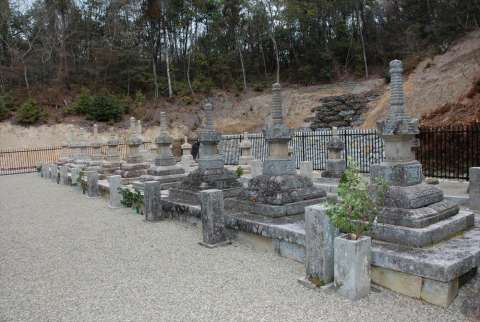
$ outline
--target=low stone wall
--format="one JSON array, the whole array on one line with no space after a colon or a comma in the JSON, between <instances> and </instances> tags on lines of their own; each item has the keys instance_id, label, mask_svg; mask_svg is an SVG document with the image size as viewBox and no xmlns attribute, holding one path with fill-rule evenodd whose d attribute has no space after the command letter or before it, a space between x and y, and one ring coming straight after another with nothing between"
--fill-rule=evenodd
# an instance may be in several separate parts
<instances>
[{"instance_id":1,"label":"low stone wall","mask_svg":"<svg viewBox=\"0 0 480 322\"><path fill-rule=\"evenodd\" d=\"M368 103L376 99L381 94L375 90L360 94L349 94L337 96L331 96L320 99L320 105L312 109L313 117L305 120L306 122L312 124L309 126L313 129L336 127L345 127L358 126L363 123L363 115L368 109Z\"/></svg>"}]
</instances>

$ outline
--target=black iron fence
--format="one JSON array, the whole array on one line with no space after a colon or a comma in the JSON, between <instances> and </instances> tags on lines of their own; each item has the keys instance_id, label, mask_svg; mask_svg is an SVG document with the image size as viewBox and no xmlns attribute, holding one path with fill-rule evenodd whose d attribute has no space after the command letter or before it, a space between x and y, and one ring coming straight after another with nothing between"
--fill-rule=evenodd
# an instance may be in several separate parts
<instances>
[{"instance_id":1,"label":"black iron fence","mask_svg":"<svg viewBox=\"0 0 480 322\"><path fill-rule=\"evenodd\" d=\"M353 162L359 167L362 172L369 172L371 164L379 163L383 161L383 141L374 129L360 129L347 128L338 130L338 134L345 143L345 150L342 156L349 162ZM328 157L327 145L332 136L331 129L323 129L314 131L309 130L295 131L289 144L290 150L298 168L301 161L312 161L314 170L324 170L326 166L326 161ZM220 152L224 155L225 164L232 165L238 164L240 153L239 143L243 140L243 135L225 135L220 145ZM254 159L265 160L268 154L268 145L262 133L248 134L249 139L252 143L252 153Z\"/></svg>"},{"instance_id":2,"label":"black iron fence","mask_svg":"<svg viewBox=\"0 0 480 322\"><path fill-rule=\"evenodd\" d=\"M424 175L431 177L458 179L469 179L469 168L473 166L480 166L480 123L467 126L454 126L443 128L421 128L421 132L418 136L420 143L416 151L417 159L422 163Z\"/></svg>"},{"instance_id":3,"label":"black iron fence","mask_svg":"<svg viewBox=\"0 0 480 322\"><path fill-rule=\"evenodd\" d=\"M422 163L424 174L431 177L458 179L468 179L468 169L473 166L480 166L480 123L466 127L451 127L438 129L428 128L422 128L418 137L420 145L416 150L417 159ZM383 141L374 129L353 129L339 129L339 135L345 143L346 147L343 156L348 163L353 162L364 172L368 172L372 164L382 162L384 157L383 146ZM37 165L43 162L54 162L72 153L68 147L62 146L0 150L0 175L35 172ZM331 130L327 129L313 131L309 130L295 131L289 146L298 168L301 161L312 161L315 170L324 170L328 156L327 145L332 135ZM219 146L220 153L224 156L225 164L230 165L238 164L240 153L239 143L243 140L243 135L224 135ZM268 146L262 133L248 134L249 139L252 143L252 153L254 159L265 160L268 154ZM127 144L119 144L118 151L123 160L127 157L128 148ZM153 147L153 142L145 142L142 149L149 150ZM108 147L103 145L100 150L106 155ZM95 152L90 146L86 152L91 155ZM182 142L176 142L176 151Z\"/></svg>"}]
</instances>

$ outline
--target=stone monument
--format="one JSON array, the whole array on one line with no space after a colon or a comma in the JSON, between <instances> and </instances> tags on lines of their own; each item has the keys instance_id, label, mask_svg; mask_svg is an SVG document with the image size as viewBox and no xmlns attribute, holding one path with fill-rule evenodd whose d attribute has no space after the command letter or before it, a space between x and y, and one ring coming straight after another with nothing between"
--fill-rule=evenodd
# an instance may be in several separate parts
<instances>
[{"instance_id":1,"label":"stone monument","mask_svg":"<svg viewBox=\"0 0 480 322\"><path fill-rule=\"evenodd\" d=\"M248 165L250 160L254 159L252 157L252 143L248 137L248 132L244 132L243 136L243 140L241 141L239 145L240 151L239 165L244 166Z\"/></svg>"},{"instance_id":2,"label":"stone monument","mask_svg":"<svg viewBox=\"0 0 480 322\"><path fill-rule=\"evenodd\" d=\"M140 182L135 182L134 187L143 190L143 182L148 181L159 181L162 185L162 189L169 187L178 182L185 177L185 169L177 165L171 150L172 139L168 132L168 126L166 112L160 112L160 129L159 134L156 138L155 143L157 147L157 154L155 157L153 166L147 170L147 174L140 177Z\"/></svg>"},{"instance_id":3,"label":"stone monument","mask_svg":"<svg viewBox=\"0 0 480 322\"><path fill-rule=\"evenodd\" d=\"M180 163L183 168L187 171L191 168L195 166L195 163L192 154L191 155L192 146L188 141L187 136L184 137L184 142L181 146L182 154Z\"/></svg>"},{"instance_id":4,"label":"stone monument","mask_svg":"<svg viewBox=\"0 0 480 322\"><path fill-rule=\"evenodd\" d=\"M311 178L304 177L297 174L295 163L293 159L289 156L288 145L291 138L291 130L284 124L281 97L281 92L280 84L277 83L273 85L272 94L272 122L270 126L264 130L264 134L269 146L269 152L267 158L263 164L262 175L254 177L248 182L248 187L239 198L232 203L227 205L227 207L269 217L279 217L303 214L306 206L320 203L326 200L326 192L314 186Z\"/></svg>"},{"instance_id":5,"label":"stone monument","mask_svg":"<svg viewBox=\"0 0 480 322\"><path fill-rule=\"evenodd\" d=\"M326 167L326 170L322 172L321 176L325 178L340 178L345 170L346 168L346 160L342 158L342 152L345 148L345 144L338 135L338 131L336 127L332 127L332 137L327 145L328 155Z\"/></svg>"},{"instance_id":6,"label":"stone monument","mask_svg":"<svg viewBox=\"0 0 480 322\"><path fill-rule=\"evenodd\" d=\"M378 122L377 126L385 145L385 161L380 164L373 165L370 170L372 194L380 181L387 182L388 186L385 196L385 204L369 233L375 240L373 261L373 265L382 267L373 271L373 281L384 286L401 292L405 290L395 283L393 278L384 278L388 275L395 276L397 271L413 275L420 279L417 296L431 303L447 306L457 294L459 277L479 265L469 259L480 255L480 248L475 255L468 244L475 243L474 239L479 237L470 237L470 241L464 240L466 234L474 225L474 214L464 211L459 211L459 206L453 202L444 199L443 193L439 188L423 183L422 164L416 160L412 149L415 145L415 135L419 133L418 121L405 114L401 61L395 60L390 63L391 87L390 109L384 120ZM448 270L450 274L442 274Z\"/></svg>"},{"instance_id":7,"label":"stone monument","mask_svg":"<svg viewBox=\"0 0 480 322\"><path fill-rule=\"evenodd\" d=\"M146 174L147 169L150 167L150 164L144 161L143 157L140 153L140 146L144 143L141 137L138 135L137 128L135 125L135 120L132 116L130 119L130 135L127 142L128 146L127 162L121 164L121 172L122 178L126 178L128 179L141 177L139 176Z\"/></svg>"},{"instance_id":8,"label":"stone monument","mask_svg":"<svg viewBox=\"0 0 480 322\"><path fill-rule=\"evenodd\" d=\"M118 138L115 134L113 128L110 129L111 134L110 137L106 143L107 147L107 154L104 160L102 161L101 172L103 175L107 175L117 174L121 173L121 166L123 162L120 157L120 153L119 153L118 149L120 142Z\"/></svg>"},{"instance_id":9,"label":"stone monument","mask_svg":"<svg viewBox=\"0 0 480 322\"><path fill-rule=\"evenodd\" d=\"M213 119L213 108L211 103L205 104L206 119L206 123L204 127L198 131L198 135L200 143L200 155L198 161L198 168L192 172L180 183L179 187L170 189L169 199L173 201L183 202L193 204L200 204L199 193L201 190L214 189L222 190L225 198L233 197L239 194L242 189L241 185L238 181L236 175L231 171L225 168L223 158L218 154L217 145L220 140L220 134L215 131Z\"/></svg>"}]
</instances>

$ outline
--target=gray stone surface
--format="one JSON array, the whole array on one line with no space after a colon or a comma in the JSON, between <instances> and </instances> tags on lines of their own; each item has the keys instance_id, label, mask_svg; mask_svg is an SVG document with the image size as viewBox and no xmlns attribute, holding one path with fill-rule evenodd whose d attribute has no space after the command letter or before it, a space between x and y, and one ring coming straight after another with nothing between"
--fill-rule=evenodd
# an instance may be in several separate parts
<instances>
[{"instance_id":1,"label":"gray stone surface","mask_svg":"<svg viewBox=\"0 0 480 322\"><path fill-rule=\"evenodd\" d=\"M223 193L221 190L213 189L200 191L201 211L202 229L203 239L203 243L207 245L212 246L226 242L227 240L225 232L224 207Z\"/></svg>"},{"instance_id":2,"label":"gray stone surface","mask_svg":"<svg viewBox=\"0 0 480 322\"><path fill-rule=\"evenodd\" d=\"M393 164L386 162L379 164L372 165L370 168L370 176L373 182L377 180L383 180L391 185L398 186L410 186L420 184L423 180L422 165L417 161L411 161L409 162Z\"/></svg>"},{"instance_id":3,"label":"gray stone surface","mask_svg":"<svg viewBox=\"0 0 480 322\"><path fill-rule=\"evenodd\" d=\"M469 187L469 207L472 209L480 212L480 167L473 167L469 169L470 184Z\"/></svg>"},{"instance_id":4,"label":"gray stone surface","mask_svg":"<svg viewBox=\"0 0 480 322\"><path fill-rule=\"evenodd\" d=\"M250 165L250 169L252 178L258 176L262 174L263 170L263 162L260 160L251 160L247 163Z\"/></svg>"},{"instance_id":5,"label":"gray stone surface","mask_svg":"<svg viewBox=\"0 0 480 322\"><path fill-rule=\"evenodd\" d=\"M109 186L109 200L108 207L114 209L122 207L121 202L122 198L121 194L119 190L121 186L121 181L122 179L120 175L115 175L107 177L107 178Z\"/></svg>"},{"instance_id":6,"label":"gray stone surface","mask_svg":"<svg viewBox=\"0 0 480 322\"><path fill-rule=\"evenodd\" d=\"M0 176L0 185L10 189L0 189L0 257L0 320L12 322L24 321L257 321L261 319L275 321L318 321L320 315L324 321L409 321L468 322L461 312L462 302L459 297L446 311L382 288L378 292L371 292L369 298L352 304L338 295L308 290L297 283L296 279L304 273L304 265L279 256L270 251L259 250L245 241L234 241L234 247L211 250L198 246L197 241L202 239L200 227L169 220L156 224L146 224L141 216L132 215L131 209L108 209L105 200L81 198L77 190L51 184L32 175Z\"/></svg>"},{"instance_id":7,"label":"gray stone surface","mask_svg":"<svg viewBox=\"0 0 480 322\"><path fill-rule=\"evenodd\" d=\"M145 221L156 221L162 219L162 212L161 183L154 181L146 181L144 184L144 201Z\"/></svg>"},{"instance_id":8,"label":"gray stone surface","mask_svg":"<svg viewBox=\"0 0 480 322\"><path fill-rule=\"evenodd\" d=\"M340 159L328 159L326 162L326 170L321 173L322 177L329 178L340 178L345 170L346 168L346 160Z\"/></svg>"},{"instance_id":9,"label":"gray stone surface","mask_svg":"<svg viewBox=\"0 0 480 322\"><path fill-rule=\"evenodd\" d=\"M341 295L355 301L369 295L371 280L370 275L371 253L371 238L366 236L362 237L358 240L349 240L343 235L335 238L334 245L334 282L338 292Z\"/></svg>"},{"instance_id":10,"label":"gray stone surface","mask_svg":"<svg viewBox=\"0 0 480 322\"><path fill-rule=\"evenodd\" d=\"M385 207L392 207L408 209L414 209L424 207L434 203L441 202L444 198L442 190L434 186L423 184L420 184L408 187L394 186L390 186L387 191L385 197Z\"/></svg>"},{"instance_id":11,"label":"gray stone surface","mask_svg":"<svg viewBox=\"0 0 480 322\"><path fill-rule=\"evenodd\" d=\"M45 163L43 164L42 165L41 171L42 177L42 178L47 179L49 174L49 165Z\"/></svg>"},{"instance_id":12,"label":"gray stone surface","mask_svg":"<svg viewBox=\"0 0 480 322\"><path fill-rule=\"evenodd\" d=\"M248 162L252 160L252 143L248 137L248 132L244 132L243 136L243 140L240 142L239 147L240 151L240 155L238 164L241 165L247 165L250 163Z\"/></svg>"},{"instance_id":13,"label":"gray stone surface","mask_svg":"<svg viewBox=\"0 0 480 322\"><path fill-rule=\"evenodd\" d=\"M87 182L87 197L91 198L95 198L99 196L99 191L98 182L99 178L98 173L97 171L85 171L85 175Z\"/></svg>"},{"instance_id":14,"label":"gray stone surface","mask_svg":"<svg viewBox=\"0 0 480 322\"><path fill-rule=\"evenodd\" d=\"M60 183L64 185L68 185L69 184L68 167L66 166L60 166L59 170L60 178Z\"/></svg>"},{"instance_id":15,"label":"gray stone surface","mask_svg":"<svg viewBox=\"0 0 480 322\"><path fill-rule=\"evenodd\" d=\"M368 234L375 239L395 243L406 246L415 247L426 247L455 236L474 226L474 214L470 213L459 213L456 215L423 228L415 228L384 224L373 224Z\"/></svg>"},{"instance_id":16,"label":"gray stone surface","mask_svg":"<svg viewBox=\"0 0 480 322\"><path fill-rule=\"evenodd\" d=\"M71 173L71 183L72 185L76 185L78 184L78 180L80 175L80 168L74 167L70 169Z\"/></svg>"},{"instance_id":17,"label":"gray stone surface","mask_svg":"<svg viewBox=\"0 0 480 322\"><path fill-rule=\"evenodd\" d=\"M337 229L331 224L329 217L326 214L326 208L321 205L313 205L305 208L305 256L306 278L308 280L318 287L333 282L334 276L334 239L339 234Z\"/></svg>"},{"instance_id":18,"label":"gray stone surface","mask_svg":"<svg viewBox=\"0 0 480 322\"><path fill-rule=\"evenodd\" d=\"M58 165L54 164L51 164L50 169L51 174L50 178L53 182L57 182L57 184L59 179L58 176Z\"/></svg>"},{"instance_id":19,"label":"gray stone surface","mask_svg":"<svg viewBox=\"0 0 480 322\"><path fill-rule=\"evenodd\" d=\"M300 164L299 174L302 176L312 179L313 177L313 163L310 161L302 161Z\"/></svg>"}]
</instances>

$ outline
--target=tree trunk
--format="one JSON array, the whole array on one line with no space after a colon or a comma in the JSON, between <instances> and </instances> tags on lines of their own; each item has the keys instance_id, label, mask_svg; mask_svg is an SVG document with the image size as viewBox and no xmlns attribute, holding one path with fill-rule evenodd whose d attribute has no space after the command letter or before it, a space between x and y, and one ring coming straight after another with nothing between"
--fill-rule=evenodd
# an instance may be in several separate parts
<instances>
[{"instance_id":1,"label":"tree trunk","mask_svg":"<svg viewBox=\"0 0 480 322\"><path fill-rule=\"evenodd\" d=\"M239 39L237 37L237 45L239 53L240 60L242 72L243 79L243 83L244 91L248 90L247 89L246 72L245 70L243 56Z\"/></svg>"},{"instance_id":2,"label":"tree trunk","mask_svg":"<svg viewBox=\"0 0 480 322\"><path fill-rule=\"evenodd\" d=\"M365 78L368 79L369 75L368 68L368 64L367 59L366 50L363 32L363 21L361 21L359 12L357 11L356 11L358 26L359 24L359 30L362 48L364 62ZM363 5L363 4L364 3L360 4Z\"/></svg>"},{"instance_id":3,"label":"tree trunk","mask_svg":"<svg viewBox=\"0 0 480 322\"><path fill-rule=\"evenodd\" d=\"M152 66L153 72L154 90L154 98L157 99L158 99L159 95L159 89L157 76L157 72L156 59L154 55L152 55Z\"/></svg>"},{"instance_id":4,"label":"tree trunk","mask_svg":"<svg viewBox=\"0 0 480 322\"><path fill-rule=\"evenodd\" d=\"M268 75L267 71L266 60L264 51L262 43L260 41L260 49L262 57L263 65L264 65L264 69L265 79L267 79Z\"/></svg>"},{"instance_id":5,"label":"tree trunk","mask_svg":"<svg viewBox=\"0 0 480 322\"><path fill-rule=\"evenodd\" d=\"M30 87L29 86L28 75L27 70L27 66L25 62L23 62L24 72L24 79L27 90L29 91Z\"/></svg>"},{"instance_id":6,"label":"tree trunk","mask_svg":"<svg viewBox=\"0 0 480 322\"><path fill-rule=\"evenodd\" d=\"M270 36L270 37L272 41L274 48L276 59L276 82L279 83L280 83L280 71L279 56L277 44L275 39L272 33Z\"/></svg>"},{"instance_id":7,"label":"tree trunk","mask_svg":"<svg viewBox=\"0 0 480 322\"><path fill-rule=\"evenodd\" d=\"M173 97L173 93L171 81L170 66L169 47L169 38L166 29L164 29L164 35L166 43L165 55L166 59L166 66L167 78L168 84L169 98Z\"/></svg>"}]
</instances>

